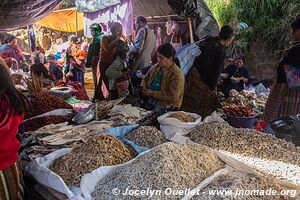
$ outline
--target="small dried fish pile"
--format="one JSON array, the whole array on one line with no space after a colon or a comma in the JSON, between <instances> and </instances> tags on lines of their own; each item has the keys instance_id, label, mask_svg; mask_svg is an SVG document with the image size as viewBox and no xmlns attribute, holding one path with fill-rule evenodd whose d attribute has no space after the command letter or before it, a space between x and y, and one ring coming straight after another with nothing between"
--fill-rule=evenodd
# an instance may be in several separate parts
<instances>
[{"instance_id":1,"label":"small dried fish pile","mask_svg":"<svg viewBox=\"0 0 300 200\"><path fill-rule=\"evenodd\" d=\"M295 147L293 144L266 134L256 131L252 129L238 129L231 127L226 123L213 122L211 123L205 123L194 129L190 134L190 139L195 142L201 144L217 149L240 154L246 156L251 156L269 160L273 160L280 161L293 164L300 166L300 147Z\"/></svg>"},{"instance_id":2,"label":"small dried fish pile","mask_svg":"<svg viewBox=\"0 0 300 200\"><path fill-rule=\"evenodd\" d=\"M137 129L125 135L125 138L132 141L136 144L143 147L152 148L159 145L167 142L167 141L163 133L156 128L151 126L142 126Z\"/></svg>"},{"instance_id":3,"label":"small dried fish pile","mask_svg":"<svg viewBox=\"0 0 300 200\"><path fill-rule=\"evenodd\" d=\"M131 190L159 190L163 192L161 194L157 194L151 197L147 196L122 196L117 197L121 199L180 199L182 196L165 195L164 191L168 188L172 188L173 190L182 189L193 188L206 177L209 176L224 166L224 165L218 158L210 148L198 144L186 145L170 143L165 143L154 148L150 151L137 157L136 159L124 166L117 169L98 182L95 190L92 195L95 199L100 200L115 199L116 197L112 193L112 188L118 188L121 192L125 192L127 188Z\"/></svg>"},{"instance_id":4,"label":"small dried fish pile","mask_svg":"<svg viewBox=\"0 0 300 200\"><path fill-rule=\"evenodd\" d=\"M280 180L282 180L286 182L288 182L294 185L300 186L300 167L295 165L290 164L278 161L273 161L251 157L235 154L228 152L222 151L220 152L239 161L251 167L264 174L266 174L275 177Z\"/></svg>"},{"instance_id":5,"label":"small dried fish pile","mask_svg":"<svg viewBox=\"0 0 300 200\"><path fill-rule=\"evenodd\" d=\"M182 122L186 123L191 122L195 122L195 119L191 116L185 113L181 112L176 112L171 114L167 117L171 118L175 118Z\"/></svg>"},{"instance_id":6,"label":"small dried fish pile","mask_svg":"<svg viewBox=\"0 0 300 200\"><path fill-rule=\"evenodd\" d=\"M129 150L125 147L123 143L116 138L112 136L105 134L98 134L100 135L91 136L85 144L60 158L54 161L50 169L56 173L63 178L67 185L72 186L79 186L81 177L85 174L90 172L102 166L110 166L120 164L128 161L133 158L130 155Z\"/></svg>"},{"instance_id":7,"label":"small dried fish pile","mask_svg":"<svg viewBox=\"0 0 300 200\"><path fill-rule=\"evenodd\" d=\"M255 174L236 172L234 172L227 175L222 175L213 180L209 185L199 192L201 195L193 197L192 200L228 200L262 200L260 199L269 200L277 200L292 199L287 196L277 195L268 195L260 193L261 190L266 192L272 188L272 190L276 190L279 195L281 188L272 179L265 177L259 176ZM225 193L217 195L211 195L209 191L233 191L232 195L227 195L230 193L225 194ZM249 196L245 191L253 191ZM260 192L256 194L254 191L258 191ZM244 196L242 192L245 192Z\"/></svg>"}]
</instances>

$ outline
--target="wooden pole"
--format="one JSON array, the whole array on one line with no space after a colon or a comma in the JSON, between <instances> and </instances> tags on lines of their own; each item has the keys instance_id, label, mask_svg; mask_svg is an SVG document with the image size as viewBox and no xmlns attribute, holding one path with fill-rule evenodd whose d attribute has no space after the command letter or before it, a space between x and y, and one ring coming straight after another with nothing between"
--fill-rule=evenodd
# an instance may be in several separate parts
<instances>
[{"instance_id":1,"label":"wooden pole","mask_svg":"<svg viewBox=\"0 0 300 200\"><path fill-rule=\"evenodd\" d=\"M76 37L78 37L78 18L77 9L75 9L75 14L76 28Z\"/></svg>"},{"instance_id":2,"label":"wooden pole","mask_svg":"<svg viewBox=\"0 0 300 200\"><path fill-rule=\"evenodd\" d=\"M190 35L191 43L194 43L194 38L193 31L192 22L191 18L188 18L189 27L189 31Z\"/></svg>"}]
</instances>

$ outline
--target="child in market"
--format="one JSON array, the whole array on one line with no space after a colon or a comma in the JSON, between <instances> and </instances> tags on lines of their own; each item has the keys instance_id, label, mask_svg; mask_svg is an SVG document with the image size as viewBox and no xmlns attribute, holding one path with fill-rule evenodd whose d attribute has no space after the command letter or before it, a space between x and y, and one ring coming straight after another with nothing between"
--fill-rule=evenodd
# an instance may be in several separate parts
<instances>
[{"instance_id":1,"label":"child in market","mask_svg":"<svg viewBox=\"0 0 300 200\"><path fill-rule=\"evenodd\" d=\"M51 75L53 79L55 84L56 84L61 80L63 79L63 74L61 66L59 66L59 65L55 63L55 56L52 54L50 54L47 58L47 60L49 64L49 69L50 77Z\"/></svg>"},{"instance_id":2,"label":"child in market","mask_svg":"<svg viewBox=\"0 0 300 200\"><path fill-rule=\"evenodd\" d=\"M84 76L85 70L84 66L85 66L86 55L86 51L82 50L77 50L75 53L75 55L70 57L70 66L69 71L66 78L67 82L71 81L72 82L80 82L83 87L84 85Z\"/></svg>"},{"instance_id":3,"label":"child in market","mask_svg":"<svg viewBox=\"0 0 300 200\"><path fill-rule=\"evenodd\" d=\"M123 41L119 40L116 45L117 50L116 54L116 58L113 62L108 68L105 73L106 76L110 79L109 84L110 99L115 99L125 97L128 93L128 84L129 86L128 79L128 71L126 59L127 58L128 48L127 44Z\"/></svg>"}]
</instances>

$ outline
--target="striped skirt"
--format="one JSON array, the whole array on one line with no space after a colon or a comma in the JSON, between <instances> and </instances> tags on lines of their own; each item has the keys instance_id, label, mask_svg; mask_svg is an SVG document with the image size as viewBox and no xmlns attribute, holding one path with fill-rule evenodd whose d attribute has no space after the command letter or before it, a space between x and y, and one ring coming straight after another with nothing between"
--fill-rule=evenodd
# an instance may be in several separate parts
<instances>
[{"instance_id":1,"label":"striped skirt","mask_svg":"<svg viewBox=\"0 0 300 200\"><path fill-rule=\"evenodd\" d=\"M186 78L185 86L185 90L182 107L181 107L183 111L196 113L198 114L203 118L209 115L210 115L220 107L220 102L216 92L211 91L209 87L204 83L202 81L197 69L193 66Z\"/></svg>"},{"instance_id":2,"label":"striped skirt","mask_svg":"<svg viewBox=\"0 0 300 200\"><path fill-rule=\"evenodd\" d=\"M292 89L288 88L287 84L282 84L276 83L278 84L275 84L270 93L269 97L267 101L264 115L266 120L269 121L275 120L282 117L286 116L295 115L300 113L300 88Z\"/></svg>"},{"instance_id":3,"label":"striped skirt","mask_svg":"<svg viewBox=\"0 0 300 200\"><path fill-rule=\"evenodd\" d=\"M22 200L24 197L24 184L22 172L20 164L17 162L10 167L4 170L0 171L0 200Z\"/></svg>"}]
</instances>

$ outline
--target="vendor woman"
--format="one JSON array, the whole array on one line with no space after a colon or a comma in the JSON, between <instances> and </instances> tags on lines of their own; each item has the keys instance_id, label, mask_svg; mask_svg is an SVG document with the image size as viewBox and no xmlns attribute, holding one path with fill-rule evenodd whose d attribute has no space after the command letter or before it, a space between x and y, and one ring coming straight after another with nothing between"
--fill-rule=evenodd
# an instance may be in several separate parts
<instances>
[{"instance_id":1,"label":"vendor woman","mask_svg":"<svg viewBox=\"0 0 300 200\"><path fill-rule=\"evenodd\" d=\"M278 64L277 73L277 82L273 87L271 91L266 104L265 113L265 119L268 121L274 120L284 116L295 115L300 113L300 79L299 75L300 67L300 17L293 21L291 25L292 37L295 43L287 52L287 53Z\"/></svg>"},{"instance_id":2,"label":"vendor woman","mask_svg":"<svg viewBox=\"0 0 300 200\"><path fill-rule=\"evenodd\" d=\"M246 85L248 82L250 78L249 73L247 69L244 64L245 62L245 58L242 56L236 57L235 64L231 64L226 67L226 69L224 69L224 73L228 74L228 76L224 81L222 85L222 91L226 96L228 95L230 90L233 89L237 90L238 91L244 90Z\"/></svg>"},{"instance_id":3,"label":"vendor woman","mask_svg":"<svg viewBox=\"0 0 300 200\"><path fill-rule=\"evenodd\" d=\"M170 106L177 108L180 108L182 103L184 91L184 75L181 70L174 62L176 52L174 48L171 44L165 44L160 46L157 50L157 55L158 63L152 67L143 79L141 85L143 94L165 105Z\"/></svg>"},{"instance_id":4,"label":"vendor woman","mask_svg":"<svg viewBox=\"0 0 300 200\"><path fill-rule=\"evenodd\" d=\"M23 199L24 195L24 184L23 180L22 171L18 162L18 151L20 147L20 143L17 139L18 127L22 122L24 117L24 113L27 111L29 106L27 98L14 87L13 82L10 76L9 71L7 66L0 64L0 138L1 136L0 145L0 200L19 200Z\"/></svg>"}]
</instances>

